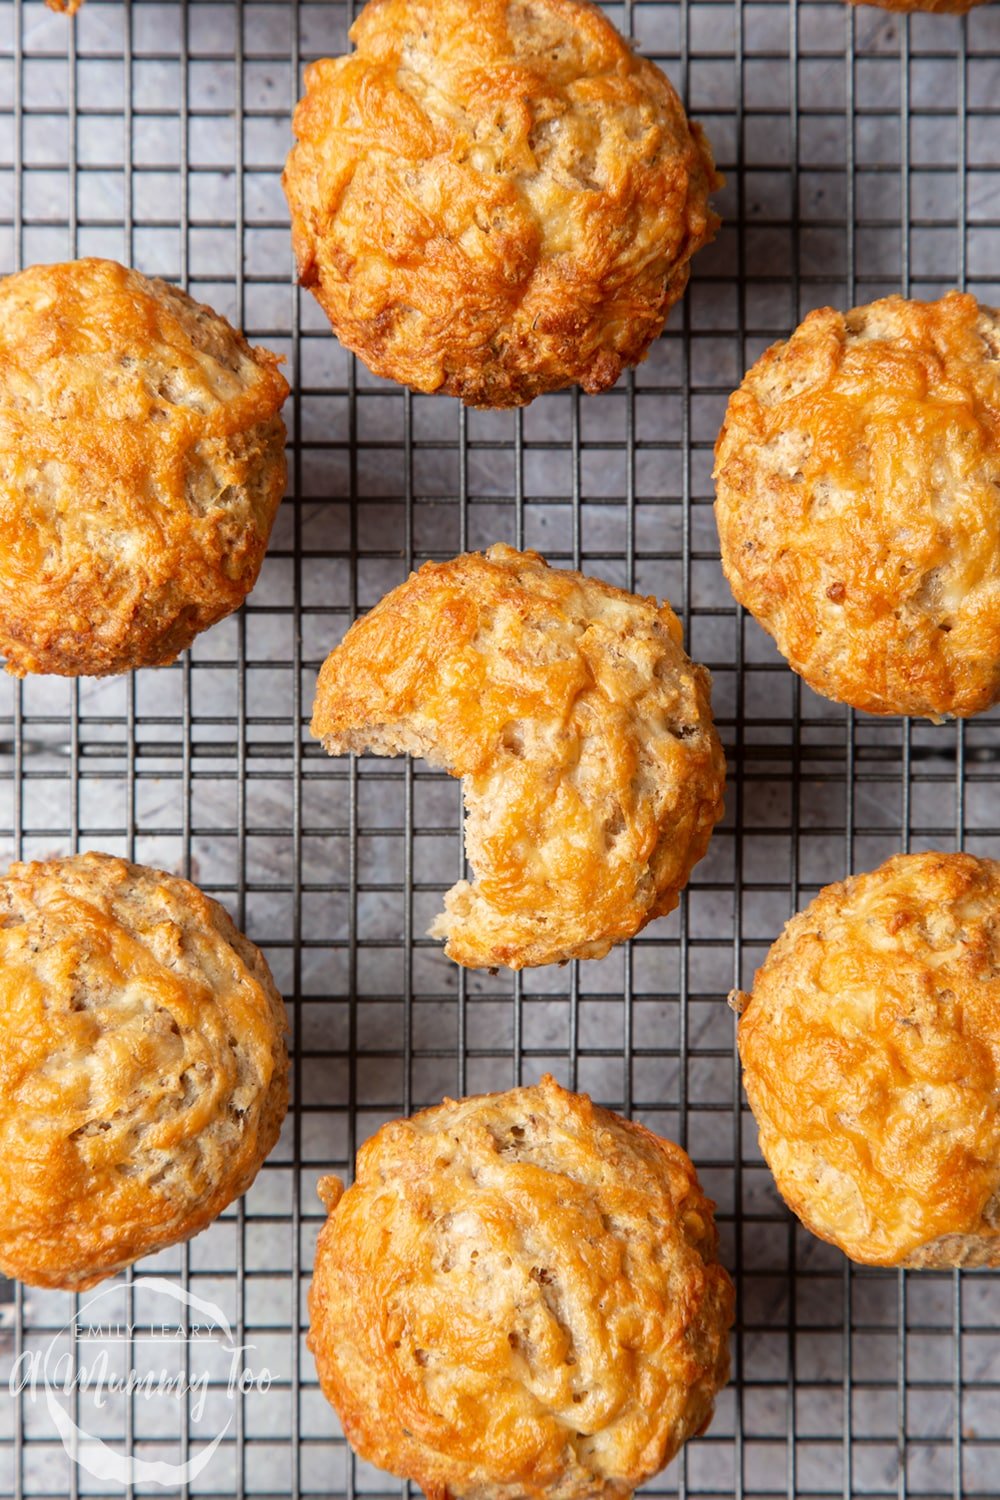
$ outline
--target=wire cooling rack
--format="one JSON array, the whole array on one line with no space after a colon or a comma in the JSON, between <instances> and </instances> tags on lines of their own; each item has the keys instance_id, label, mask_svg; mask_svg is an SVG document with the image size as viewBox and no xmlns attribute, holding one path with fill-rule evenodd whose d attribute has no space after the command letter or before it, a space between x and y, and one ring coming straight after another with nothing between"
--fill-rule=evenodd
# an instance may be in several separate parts
<instances>
[{"instance_id":1,"label":"wire cooling rack","mask_svg":"<svg viewBox=\"0 0 1000 1500\"><path fill-rule=\"evenodd\" d=\"M0 257L2 268L96 252L178 280L290 360L290 487L260 584L242 615L213 629L177 667L110 682L0 684L1 854L38 856L95 846L189 874L225 902L268 955L294 1021L294 1106L279 1146L247 1198L189 1246L168 1251L121 1280L122 1312L134 1311L151 1270L222 1307L272 1383L219 1408L222 1441L206 1470L172 1489L96 1479L68 1457L43 1399L0 1395L0 1488L4 1494L400 1494L398 1483L351 1459L304 1348L304 1297L319 1220L318 1175L347 1170L356 1146L384 1119L442 1096L534 1080L545 1068L685 1144L719 1205L724 1254L739 1289L733 1377L711 1430L649 1488L666 1495L996 1497L1000 1492L1000 1278L986 1273L900 1275L859 1270L796 1226L777 1199L741 1097L726 990L746 980L787 917L822 884L902 849L936 845L997 854L999 718L940 728L854 716L810 695L735 607L720 575L711 510L711 448L728 394L754 356L817 304L847 305L895 290L934 295L957 283L1000 302L1000 4L960 20L783 0L636 0L607 9L664 66L707 129L727 178L720 238L697 259L689 294L646 364L600 399L555 395L516 415L471 413L379 383L345 355L294 278L280 175L303 63L346 48L347 4L89 0L75 22L11 0L0 5ZM316 667L350 621L421 560L496 540L538 547L550 558L675 602L693 655L713 668L715 707L731 765L727 816L678 911L600 963L492 976L460 972L423 933L462 864L458 786L415 763L326 759L306 733ZM103 1432L110 1446L177 1461L203 1443L189 1404L130 1397L106 1405ZM72 1297L5 1286L0 1371L52 1341L80 1363Z\"/></svg>"}]
</instances>

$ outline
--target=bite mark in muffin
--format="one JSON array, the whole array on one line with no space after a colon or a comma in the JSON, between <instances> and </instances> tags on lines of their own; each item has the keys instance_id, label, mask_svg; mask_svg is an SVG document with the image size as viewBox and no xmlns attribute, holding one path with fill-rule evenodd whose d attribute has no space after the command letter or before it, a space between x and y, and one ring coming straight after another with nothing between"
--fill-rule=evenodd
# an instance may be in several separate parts
<instances>
[{"instance_id":1,"label":"bite mark in muffin","mask_svg":"<svg viewBox=\"0 0 1000 1500\"><path fill-rule=\"evenodd\" d=\"M431 933L446 938L448 955L467 967L521 967L599 956L673 908L723 811L725 760L712 720L709 675L683 653L680 624L671 609L574 572L550 569L538 554L496 545L486 552L425 565L357 622L323 664L318 683L311 729L332 755L367 749L382 754L414 753L464 779L467 852L476 877L453 886Z\"/></svg>"}]
</instances>

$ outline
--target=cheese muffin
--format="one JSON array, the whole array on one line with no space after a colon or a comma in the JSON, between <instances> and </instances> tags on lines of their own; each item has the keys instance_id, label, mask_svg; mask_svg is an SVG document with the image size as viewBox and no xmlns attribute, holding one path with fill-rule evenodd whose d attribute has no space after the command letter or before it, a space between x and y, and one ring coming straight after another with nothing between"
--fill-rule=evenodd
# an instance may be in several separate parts
<instances>
[{"instance_id":1,"label":"cheese muffin","mask_svg":"<svg viewBox=\"0 0 1000 1500\"><path fill-rule=\"evenodd\" d=\"M464 779L466 850L476 878L454 886L430 934L446 938L448 955L467 967L521 967L600 957L655 917L672 911L723 810L725 759L711 719L709 674L686 657L673 610L574 572L550 569L538 554L501 546L423 567L354 625L320 670L311 730L331 755L367 749L383 754L412 753Z\"/></svg>"},{"instance_id":2,"label":"cheese muffin","mask_svg":"<svg viewBox=\"0 0 1000 1500\"><path fill-rule=\"evenodd\" d=\"M963 15L977 6L989 2L989 0L850 0L854 4L874 5L880 8L900 12L917 12L940 13Z\"/></svg>"},{"instance_id":3,"label":"cheese muffin","mask_svg":"<svg viewBox=\"0 0 1000 1500\"><path fill-rule=\"evenodd\" d=\"M84 1290L137 1260L197 1233L248 1188L277 1139L288 1101L284 1006L260 951L235 929L225 910L183 879L106 855L92 854L12 866L0 885L0 1268L7 1275L43 1287Z\"/></svg>"},{"instance_id":4,"label":"cheese muffin","mask_svg":"<svg viewBox=\"0 0 1000 1500\"><path fill-rule=\"evenodd\" d=\"M385 1126L360 1149L353 1187L327 1177L319 1186L330 1213L319 1239L309 1303L311 1347L324 1393L336 1408L349 1441L363 1458L417 1483L427 1496L464 1500L621 1500L666 1465L686 1440L706 1429L729 1371L727 1335L733 1319L733 1288L718 1260L712 1204L702 1194L692 1163L680 1148L560 1087L548 1076L538 1086L445 1103Z\"/></svg>"},{"instance_id":5,"label":"cheese muffin","mask_svg":"<svg viewBox=\"0 0 1000 1500\"><path fill-rule=\"evenodd\" d=\"M223 318L173 287L103 259L34 267L0 281L0 649L12 674L104 675L171 662L203 630L237 608L256 581L285 484L285 429L279 413L288 391L275 355L251 347Z\"/></svg>"},{"instance_id":6,"label":"cheese muffin","mask_svg":"<svg viewBox=\"0 0 1000 1500\"><path fill-rule=\"evenodd\" d=\"M858 1262L884 1267L1000 1266L1000 864L957 852L894 856L876 871L830 886L789 923L755 977L752 995L736 995L744 1084L760 1133L760 1146L786 1202L808 1228Z\"/></svg>"},{"instance_id":7,"label":"cheese muffin","mask_svg":"<svg viewBox=\"0 0 1000 1500\"><path fill-rule=\"evenodd\" d=\"M772 636L790 664L818 693L871 713L963 718L989 708L1000 694L1000 314L956 292L929 303L890 297L842 315L829 308L811 313L787 342L768 349L732 396L716 449L717 512L723 567L736 597Z\"/></svg>"},{"instance_id":8,"label":"cheese muffin","mask_svg":"<svg viewBox=\"0 0 1000 1500\"><path fill-rule=\"evenodd\" d=\"M284 179L301 282L316 295L338 336L373 371L423 392L443 392L478 407L512 407L575 382L592 394L613 385L624 368L641 361L687 284L690 259L717 231L708 196L720 184L708 144L661 70L636 55L595 4L580 0L369 0L351 30L355 52L309 66Z\"/></svg>"}]
</instances>

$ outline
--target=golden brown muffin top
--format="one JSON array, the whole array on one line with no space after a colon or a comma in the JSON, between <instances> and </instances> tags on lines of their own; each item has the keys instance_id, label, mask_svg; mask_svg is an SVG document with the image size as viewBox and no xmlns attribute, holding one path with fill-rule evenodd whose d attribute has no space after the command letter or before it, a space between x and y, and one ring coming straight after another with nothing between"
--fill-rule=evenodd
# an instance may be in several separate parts
<instances>
[{"instance_id":1,"label":"golden brown muffin top","mask_svg":"<svg viewBox=\"0 0 1000 1500\"><path fill-rule=\"evenodd\" d=\"M13 672L106 673L173 660L200 630L238 606L256 579L285 480L284 429L279 413L288 390L274 354L252 347L222 318L172 287L106 260L84 259L64 264L37 266L0 281L0 649Z\"/></svg>"},{"instance_id":2,"label":"golden brown muffin top","mask_svg":"<svg viewBox=\"0 0 1000 1500\"><path fill-rule=\"evenodd\" d=\"M874 5L879 8L899 12L921 12L963 15L977 6L989 2L989 0L850 0L855 5Z\"/></svg>"},{"instance_id":3,"label":"golden brown muffin top","mask_svg":"<svg viewBox=\"0 0 1000 1500\"><path fill-rule=\"evenodd\" d=\"M707 144L659 68L636 55L596 6L582 0L370 0L353 26L354 54L312 64L294 122L297 140L284 177L301 280L316 294L340 338L374 371L425 392L445 392L476 406L509 407L575 382L594 393L614 383L624 366L640 360L687 283L689 257L714 234L717 223L706 202L718 180Z\"/></svg>"},{"instance_id":4,"label":"golden brown muffin top","mask_svg":"<svg viewBox=\"0 0 1000 1500\"><path fill-rule=\"evenodd\" d=\"M679 624L671 609L574 572L550 569L538 554L496 545L486 552L425 565L353 626L321 668L311 730L332 754L363 750L419 755L465 779L466 847L476 880L455 885L431 934L448 937L447 953L462 965L514 968L604 955L611 946L673 908L722 811L725 761L711 718L708 674L684 655Z\"/></svg>"},{"instance_id":5,"label":"golden brown muffin top","mask_svg":"<svg viewBox=\"0 0 1000 1500\"><path fill-rule=\"evenodd\" d=\"M786 343L775 345L760 358L731 398L716 449L717 513L723 566L735 594L772 636L790 663L817 692L873 713L965 717L987 708L1000 698L1000 323L994 310L979 306L972 296L954 292L933 303L890 297L842 315L828 308L811 313Z\"/></svg>"},{"instance_id":6,"label":"golden brown muffin top","mask_svg":"<svg viewBox=\"0 0 1000 1500\"><path fill-rule=\"evenodd\" d=\"M786 927L756 976L751 996L736 997L743 1010L738 1034L746 1091L760 1130L760 1146L789 1205L811 1231L839 1246L850 1258L873 1265L1000 1265L1000 864L961 853L897 855L875 871L828 887Z\"/></svg>"},{"instance_id":7,"label":"golden brown muffin top","mask_svg":"<svg viewBox=\"0 0 1000 1500\"><path fill-rule=\"evenodd\" d=\"M236 930L225 911L186 880L103 854L89 854L13 866L0 882L0 1269L35 1285L83 1290L146 1254L198 1233L247 1188L277 1138L288 1100L284 1006L260 952Z\"/></svg>"},{"instance_id":8,"label":"golden brown muffin top","mask_svg":"<svg viewBox=\"0 0 1000 1500\"><path fill-rule=\"evenodd\" d=\"M667 1464L684 1441L705 1428L729 1370L727 1335L733 1316L733 1287L718 1261L712 1209L683 1150L546 1079L539 1086L445 1103L385 1126L359 1151L355 1183L344 1194L337 1178L320 1184L331 1214L320 1236L310 1297L310 1336L323 1390L339 1412L347 1436L362 1457L418 1483L432 1500L578 1499L623 1497Z\"/></svg>"}]
</instances>

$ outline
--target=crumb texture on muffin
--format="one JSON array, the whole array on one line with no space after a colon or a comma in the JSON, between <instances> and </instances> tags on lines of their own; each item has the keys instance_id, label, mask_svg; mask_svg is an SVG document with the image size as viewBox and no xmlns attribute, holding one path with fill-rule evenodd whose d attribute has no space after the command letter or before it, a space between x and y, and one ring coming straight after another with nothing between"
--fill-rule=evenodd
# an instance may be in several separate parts
<instances>
[{"instance_id":1,"label":"crumb texture on muffin","mask_svg":"<svg viewBox=\"0 0 1000 1500\"><path fill-rule=\"evenodd\" d=\"M724 570L735 594L772 636L792 666L818 693L872 713L941 717L975 715L1000 699L1000 341L999 315L967 294L953 293L928 304L891 297L842 315L829 308L811 313L789 339L763 354L731 398L716 450L717 514Z\"/></svg>"},{"instance_id":2,"label":"crumb texture on muffin","mask_svg":"<svg viewBox=\"0 0 1000 1500\"><path fill-rule=\"evenodd\" d=\"M575 0L370 0L351 30L356 52L310 65L294 124L297 140L284 174L301 282L315 293L338 335L373 371L424 392L444 392L475 406L502 407L527 403L540 393L575 383L594 393L613 385L624 367L640 361L687 284L689 258L716 233L708 196L719 183L707 143L658 67L636 55L595 5Z\"/></svg>"},{"instance_id":3,"label":"crumb texture on muffin","mask_svg":"<svg viewBox=\"0 0 1000 1500\"><path fill-rule=\"evenodd\" d=\"M711 719L709 675L684 655L679 624L671 609L575 573L549 568L541 557L497 544L487 552L425 565L352 627L320 672L311 731L332 755L367 749L389 755L410 752L465 779L466 848L476 879L455 885L431 934L448 937L447 954L463 965L520 967L596 957L674 907L722 812L725 760Z\"/></svg>"},{"instance_id":4,"label":"crumb texture on muffin","mask_svg":"<svg viewBox=\"0 0 1000 1500\"><path fill-rule=\"evenodd\" d=\"M262 955L235 927L223 909L185 880L107 855L92 854L12 866L0 883L0 1264L6 1274L40 1286L83 1290L139 1258L199 1232L247 1188L278 1137L288 1100L284 1007Z\"/></svg>"},{"instance_id":5,"label":"crumb texture on muffin","mask_svg":"<svg viewBox=\"0 0 1000 1500\"><path fill-rule=\"evenodd\" d=\"M745 1088L759 1128L761 1148L785 1200L807 1227L861 1263L907 1266L1000 1265L1000 864L962 853L898 855L876 870L829 887L789 923L758 972L738 1027Z\"/></svg>"},{"instance_id":6,"label":"crumb texture on muffin","mask_svg":"<svg viewBox=\"0 0 1000 1500\"><path fill-rule=\"evenodd\" d=\"M104 675L172 661L203 630L239 606L256 581L285 483L284 426L279 413L288 389L274 355L252 347L219 316L170 286L103 259L34 267L0 281L0 648L11 672Z\"/></svg>"},{"instance_id":7,"label":"crumb texture on muffin","mask_svg":"<svg viewBox=\"0 0 1000 1500\"><path fill-rule=\"evenodd\" d=\"M712 1209L683 1150L561 1088L548 1076L539 1086L451 1102L385 1126L359 1152L355 1184L342 1194L335 1180L325 1187L330 1216L320 1236L310 1299L310 1338L323 1390L341 1417L347 1437L363 1458L415 1482L435 1500L585 1500L625 1496L662 1468L688 1438L705 1429L729 1370L727 1333L733 1317L733 1287L718 1261Z\"/></svg>"}]
</instances>

